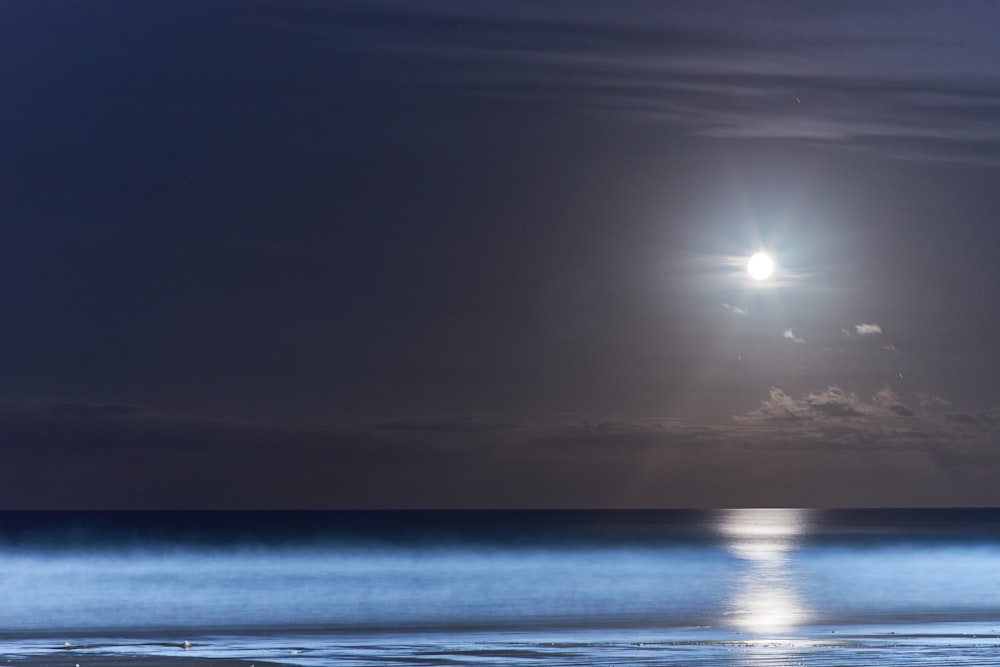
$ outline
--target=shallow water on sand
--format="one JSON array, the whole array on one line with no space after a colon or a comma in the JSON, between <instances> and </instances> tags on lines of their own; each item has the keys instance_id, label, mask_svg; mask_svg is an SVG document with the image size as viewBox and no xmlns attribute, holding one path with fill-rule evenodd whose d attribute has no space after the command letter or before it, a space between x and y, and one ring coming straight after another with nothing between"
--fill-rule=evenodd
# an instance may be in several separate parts
<instances>
[{"instance_id":1,"label":"shallow water on sand","mask_svg":"<svg viewBox=\"0 0 1000 667\"><path fill-rule=\"evenodd\" d=\"M139 658L136 662L162 665L164 658L245 660L249 666L258 661L315 667L326 665L362 666L371 665L560 665L678 665L708 667L715 665L799 666L892 665L997 665L1000 652L1000 635L986 624L930 622L910 625L840 626L840 632L815 627L780 636L737 636L707 628L632 629L517 631L412 631L405 633L304 634L281 632L223 635L197 635L186 649L174 638L99 637L67 646L45 639L5 640L0 655L4 662L74 667L82 662L103 665L108 657Z\"/></svg>"},{"instance_id":2,"label":"shallow water on sand","mask_svg":"<svg viewBox=\"0 0 1000 667\"><path fill-rule=\"evenodd\" d=\"M801 510L736 510L708 512L225 513L0 513L0 660L43 655L72 666L77 658L96 655L220 657L314 665L423 664L573 664L749 665L1000 664L1000 510L934 510L825 512Z\"/></svg>"}]
</instances>

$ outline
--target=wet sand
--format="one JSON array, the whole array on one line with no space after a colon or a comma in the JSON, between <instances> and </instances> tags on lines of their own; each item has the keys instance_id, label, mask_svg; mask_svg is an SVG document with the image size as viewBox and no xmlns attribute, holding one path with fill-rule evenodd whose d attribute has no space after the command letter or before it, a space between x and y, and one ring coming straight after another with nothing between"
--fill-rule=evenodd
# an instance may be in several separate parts
<instances>
[{"instance_id":1,"label":"wet sand","mask_svg":"<svg viewBox=\"0 0 1000 667\"><path fill-rule=\"evenodd\" d=\"M496 632L371 635L273 636L262 638L239 636L194 639L188 654L182 642L154 640L140 644L102 641L64 646L53 643L35 644L19 654L16 647L0 645L0 667L327 667L331 665L366 667L375 664L411 667L418 664L457 667L480 667L485 664L525 667L542 664L553 667L622 665L704 667L809 665L813 667L869 667L876 664L903 667L997 667L1000 634L984 625L953 627L949 624L925 624L879 628L841 625L837 630L816 628L791 636L754 638L729 632L705 631L696 639L693 630L658 631L644 630L545 632L536 635ZM237 657L208 654L219 650L238 651ZM258 660L248 656L266 654L272 660Z\"/></svg>"},{"instance_id":2,"label":"wet sand","mask_svg":"<svg viewBox=\"0 0 1000 667\"><path fill-rule=\"evenodd\" d=\"M282 663L224 658L214 658L175 656L154 656L148 655L138 656L118 655L80 654L72 650L54 651L49 655L7 656L0 653L4 665L27 667L291 667Z\"/></svg>"}]
</instances>

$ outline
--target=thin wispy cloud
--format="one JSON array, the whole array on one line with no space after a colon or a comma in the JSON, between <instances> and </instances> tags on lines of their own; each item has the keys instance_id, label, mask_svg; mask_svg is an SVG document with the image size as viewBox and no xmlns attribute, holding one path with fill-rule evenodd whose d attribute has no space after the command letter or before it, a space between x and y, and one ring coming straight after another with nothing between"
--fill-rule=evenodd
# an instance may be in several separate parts
<instances>
[{"instance_id":1,"label":"thin wispy cloud","mask_svg":"<svg viewBox=\"0 0 1000 667\"><path fill-rule=\"evenodd\" d=\"M480 420L457 417L455 418L423 419L415 420L393 420L378 422L370 425L374 428L379 430L423 433L468 433L505 431L520 428L518 423L507 421Z\"/></svg>"},{"instance_id":2,"label":"thin wispy cloud","mask_svg":"<svg viewBox=\"0 0 1000 667\"><path fill-rule=\"evenodd\" d=\"M920 407L926 409L936 407L944 407L952 405L952 401L940 396L927 392L919 391L915 391L914 394L918 400Z\"/></svg>"},{"instance_id":3,"label":"thin wispy cloud","mask_svg":"<svg viewBox=\"0 0 1000 667\"><path fill-rule=\"evenodd\" d=\"M963 412L946 414L945 419L951 423L972 426L982 427L991 430L997 428L1000 423L1000 410L994 409L989 411L981 411L973 413Z\"/></svg>"},{"instance_id":4,"label":"thin wispy cloud","mask_svg":"<svg viewBox=\"0 0 1000 667\"><path fill-rule=\"evenodd\" d=\"M136 417L150 418L153 414L143 406L73 401L28 401L2 400L0 404L0 421L16 419L39 421L109 420Z\"/></svg>"},{"instance_id":5,"label":"thin wispy cloud","mask_svg":"<svg viewBox=\"0 0 1000 667\"><path fill-rule=\"evenodd\" d=\"M736 315L747 315L749 310L737 306L726 303L721 304L727 311Z\"/></svg>"},{"instance_id":6,"label":"thin wispy cloud","mask_svg":"<svg viewBox=\"0 0 1000 667\"><path fill-rule=\"evenodd\" d=\"M422 77L482 98L532 101L666 123L694 135L750 140L771 139L840 145L909 160L940 160L992 165L1000 138L1000 77L990 63L1000 61L1000 49L990 19L1000 20L1000 8L981 4L975 21L940 4L922 3L904 16L884 5L869 3L836 9L812 5L797 10L753 3L724 3L725 11L686 5L683 13L650 3L640 3L642 11L624 12L599 3L471 5L384 2L396 12L411 13L412 20L388 26L378 38L344 35L343 46L406 60L408 77ZM356 12L375 11L366 3L355 5Z\"/></svg>"},{"instance_id":7,"label":"thin wispy cloud","mask_svg":"<svg viewBox=\"0 0 1000 667\"><path fill-rule=\"evenodd\" d=\"M0 493L10 505L73 498L80 505L97 505L109 498L135 499L141 485L143 507L234 506L219 481L237 479L258 485L277 506L317 506L323 503L383 506L386 480L392 480L391 502L415 499L428 506L446 506L449 498L466 484L483 494L483 504L513 506L528 499L533 506L545 505L554 482L576 481L558 499L584 505L597 495L609 507L680 499L672 491L708 489L719 483L720 457L732 468L732 502L754 490L740 483L762 454L795 452L793 459L771 458L774 479L829 469L830 464L859 470L870 463L840 454L861 451L888 457L880 464L898 467L930 461L940 467L982 470L984 476L1000 463L996 445L998 416L995 411L956 411L943 415L916 414L891 388L885 387L869 397L835 386L796 397L774 387L758 409L721 425L657 418L595 419L569 424L513 424L458 418L433 422L387 419L376 429L329 428L307 431L291 427L262 428L242 422L203 422L113 404L5 403L0 411L0 436L18 446L9 448L9 459L23 469L37 469L45 462L46 478L54 474L71 482L55 490L8 475ZM101 450L121 457L121 469L139 478L116 476L103 466L85 477L71 474ZM833 500L844 501L839 485L821 485ZM313 495L331 485L340 495ZM397 462L405 471L387 471L387 461ZM146 473L151 464L158 473L152 478ZM622 484L607 484L609 475ZM274 480L294 480L283 486ZM187 465L196 456L199 466Z\"/></svg>"}]
</instances>

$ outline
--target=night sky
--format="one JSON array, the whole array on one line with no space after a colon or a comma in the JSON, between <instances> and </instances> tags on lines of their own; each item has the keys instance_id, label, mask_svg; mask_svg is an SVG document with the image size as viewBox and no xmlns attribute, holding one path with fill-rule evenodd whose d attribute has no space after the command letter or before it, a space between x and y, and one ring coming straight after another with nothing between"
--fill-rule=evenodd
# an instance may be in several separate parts
<instances>
[{"instance_id":1,"label":"night sky","mask_svg":"<svg viewBox=\"0 0 1000 667\"><path fill-rule=\"evenodd\" d=\"M0 508L550 508L1000 505L1000 2L808 2L313 0L4 0L0 10ZM774 257L775 274L760 282L749 277L746 260L760 250Z\"/></svg>"}]
</instances>

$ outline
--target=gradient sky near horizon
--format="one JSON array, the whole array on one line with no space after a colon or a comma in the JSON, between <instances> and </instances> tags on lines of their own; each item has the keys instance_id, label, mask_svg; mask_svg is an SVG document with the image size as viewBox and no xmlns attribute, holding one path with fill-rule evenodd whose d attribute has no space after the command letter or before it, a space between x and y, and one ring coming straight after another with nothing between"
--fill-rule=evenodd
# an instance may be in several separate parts
<instances>
[{"instance_id":1,"label":"gradient sky near horizon","mask_svg":"<svg viewBox=\"0 0 1000 667\"><path fill-rule=\"evenodd\" d=\"M8 0L0 5L0 314L0 508L436 508L1000 505L1000 322L994 301L1000 292L1000 2L782 2L287 0L147 1ZM747 275L746 259L761 249L774 256L775 275L759 283Z\"/></svg>"}]
</instances>

